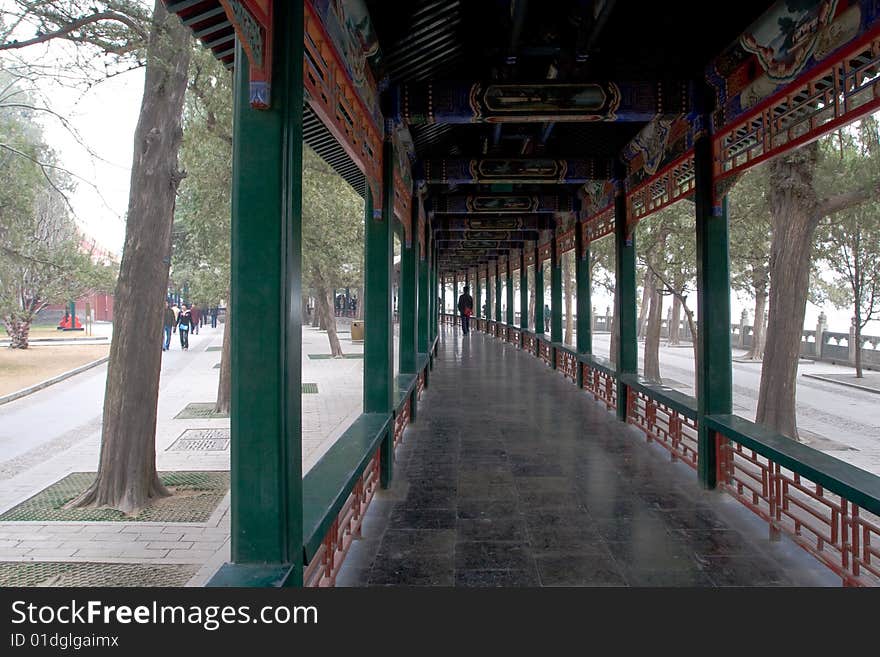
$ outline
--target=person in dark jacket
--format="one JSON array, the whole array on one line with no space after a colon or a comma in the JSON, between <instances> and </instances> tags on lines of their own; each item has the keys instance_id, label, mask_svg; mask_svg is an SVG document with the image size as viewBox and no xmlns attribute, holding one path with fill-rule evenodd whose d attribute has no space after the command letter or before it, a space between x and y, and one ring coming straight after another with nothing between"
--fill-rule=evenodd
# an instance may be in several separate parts
<instances>
[{"instance_id":1,"label":"person in dark jacket","mask_svg":"<svg viewBox=\"0 0 880 657\"><path fill-rule=\"evenodd\" d=\"M180 337L181 346L182 350L188 350L188 338L193 326L193 322L192 315L186 304L181 304L181 308L177 320L177 327Z\"/></svg>"},{"instance_id":2,"label":"person in dark jacket","mask_svg":"<svg viewBox=\"0 0 880 657\"><path fill-rule=\"evenodd\" d=\"M166 351L170 349L170 343L172 331L175 324L175 314L170 304L170 301L166 300L164 312L164 325L163 330L164 336L163 347L163 351Z\"/></svg>"},{"instance_id":3,"label":"person in dark jacket","mask_svg":"<svg viewBox=\"0 0 880 657\"><path fill-rule=\"evenodd\" d=\"M202 313L200 307L194 304L191 308L190 312L191 314L191 320L193 332L196 335L198 335L199 331Z\"/></svg>"},{"instance_id":4,"label":"person in dark jacket","mask_svg":"<svg viewBox=\"0 0 880 657\"><path fill-rule=\"evenodd\" d=\"M463 289L463 293L459 297L457 306L461 317L461 324L463 335L467 335L469 332L469 322L470 318L473 313L473 299L469 293L469 287L465 286Z\"/></svg>"}]
</instances>

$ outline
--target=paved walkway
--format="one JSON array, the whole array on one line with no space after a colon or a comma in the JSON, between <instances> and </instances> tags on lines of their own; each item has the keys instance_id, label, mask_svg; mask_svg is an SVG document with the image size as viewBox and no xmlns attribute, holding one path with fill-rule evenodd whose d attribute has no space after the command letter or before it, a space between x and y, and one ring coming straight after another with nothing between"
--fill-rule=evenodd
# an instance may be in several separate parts
<instances>
[{"instance_id":1,"label":"paved walkway","mask_svg":"<svg viewBox=\"0 0 880 657\"><path fill-rule=\"evenodd\" d=\"M106 366L102 366L0 407L0 514L8 510L71 473L95 471L98 461ZM165 564L190 564L199 568L189 585L203 585L222 563L229 559L229 494L203 523L91 522L0 522L0 562L30 562L39 561ZM215 329L203 328L190 338L190 351L181 352L176 335L172 336L172 350L163 354L156 438L158 470L163 471L228 471L230 451L182 451L169 449L184 432L191 429L229 430L229 418L175 419L176 415L190 402L211 402L216 398L223 325ZM302 382L317 383L318 394L303 394L303 469L308 470L362 411L363 359L310 359L307 355L329 353L326 333L309 327L303 329ZM363 353L363 345L351 344L349 333L339 335L345 353Z\"/></svg>"},{"instance_id":2,"label":"paved walkway","mask_svg":"<svg viewBox=\"0 0 880 657\"><path fill-rule=\"evenodd\" d=\"M476 332L465 339L445 327L437 360L416 424L407 430L400 448L392 488L378 493L365 520L363 540L356 542L338 580L338 585L500 585L673 586L838 585L840 580L787 540L770 543L766 526L724 493L701 491L690 468L670 461L666 451L648 445L637 429L621 424L603 407L534 358Z\"/></svg>"}]
</instances>

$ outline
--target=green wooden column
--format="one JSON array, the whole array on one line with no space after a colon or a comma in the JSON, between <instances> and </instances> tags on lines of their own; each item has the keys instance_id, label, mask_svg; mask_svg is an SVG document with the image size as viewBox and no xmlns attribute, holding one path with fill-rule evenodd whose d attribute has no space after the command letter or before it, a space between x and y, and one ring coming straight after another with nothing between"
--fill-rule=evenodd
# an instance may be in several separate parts
<instances>
[{"instance_id":1,"label":"green wooden column","mask_svg":"<svg viewBox=\"0 0 880 657\"><path fill-rule=\"evenodd\" d=\"M561 255L558 249L558 245L555 234L551 244L551 340L555 343L562 343L562 278ZM555 357L553 363L555 368Z\"/></svg>"},{"instance_id":2,"label":"green wooden column","mask_svg":"<svg viewBox=\"0 0 880 657\"><path fill-rule=\"evenodd\" d=\"M543 263L540 259L540 250L537 245L535 248L535 327L535 334L544 334L545 325L544 318L544 308L545 304L544 297L544 272Z\"/></svg>"},{"instance_id":3,"label":"green wooden column","mask_svg":"<svg viewBox=\"0 0 880 657\"><path fill-rule=\"evenodd\" d=\"M514 326L514 296L512 276L512 265L510 253L508 253L506 268L506 301L507 305L506 318L506 323L510 326Z\"/></svg>"},{"instance_id":4,"label":"green wooden column","mask_svg":"<svg viewBox=\"0 0 880 657\"><path fill-rule=\"evenodd\" d=\"M414 374L416 370L417 356L417 329L418 269L418 237L412 229L408 232L404 232L405 237L401 246L400 281L400 287L398 301L400 335L399 339L400 369L401 373ZM411 226L418 226L417 211L418 198L414 195L411 202L412 209Z\"/></svg>"},{"instance_id":5,"label":"green wooden column","mask_svg":"<svg viewBox=\"0 0 880 657\"><path fill-rule=\"evenodd\" d=\"M501 272L498 261L496 258L495 263L495 321L500 323L502 321L501 308L501 283L500 274Z\"/></svg>"},{"instance_id":6,"label":"green wooden column","mask_svg":"<svg viewBox=\"0 0 880 657\"><path fill-rule=\"evenodd\" d=\"M730 294L728 221L726 196L718 207L714 206L712 150L712 137L706 128L695 141L695 191L698 317L696 388L698 404L698 477L704 488L716 487L716 444L702 419L707 415L732 413L732 358L730 342ZM702 117L704 127L709 125L709 117Z\"/></svg>"},{"instance_id":7,"label":"green wooden column","mask_svg":"<svg viewBox=\"0 0 880 657\"><path fill-rule=\"evenodd\" d=\"M373 211L371 193L367 185L367 201L365 209L365 290L364 409L364 413L391 413L393 406L393 326L392 307L394 195L393 182L393 164L395 160L391 139L386 139L383 148L383 208L377 217ZM393 462L393 434L390 430L381 443L381 485L385 487L391 482Z\"/></svg>"},{"instance_id":8,"label":"green wooden column","mask_svg":"<svg viewBox=\"0 0 880 657\"><path fill-rule=\"evenodd\" d=\"M526 257L526 251L524 247L521 251L520 266L520 305L521 309L520 328L524 330L528 330L528 304L529 296Z\"/></svg>"},{"instance_id":9,"label":"green wooden column","mask_svg":"<svg viewBox=\"0 0 880 657\"><path fill-rule=\"evenodd\" d=\"M432 328L431 338L433 343L433 339L437 337L439 325L439 305L438 301L439 293L439 254L436 248L436 243L432 248L432 273L433 311L431 328ZM433 358L432 363L433 366Z\"/></svg>"},{"instance_id":10,"label":"green wooden column","mask_svg":"<svg viewBox=\"0 0 880 657\"><path fill-rule=\"evenodd\" d=\"M477 265L475 277L474 299L475 305L474 314L474 318L480 317L482 316L481 293L481 276L479 267Z\"/></svg>"},{"instance_id":11,"label":"green wooden column","mask_svg":"<svg viewBox=\"0 0 880 657\"><path fill-rule=\"evenodd\" d=\"M211 586L302 585L303 561L301 426L301 203L303 75L303 11L301 5L278 3L275 13L272 107L261 111L250 108L247 58L239 42L236 46L234 112L231 241L231 352L232 374L231 405L231 561L212 578ZM254 317L260 317L260 330L254 331Z\"/></svg>"},{"instance_id":12,"label":"green wooden column","mask_svg":"<svg viewBox=\"0 0 880 657\"><path fill-rule=\"evenodd\" d=\"M592 313L590 267L590 243L583 239L583 232L578 225L575 232L576 305L577 309L576 325L577 339L577 351L581 354L592 354Z\"/></svg>"},{"instance_id":13,"label":"green wooden column","mask_svg":"<svg viewBox=\"0 0 880 657\"><path fill-rule=\"evenodd\" d=\"M418 340L417 349L419 354L427 354L429 341L429 310L430 294L429 283L428 238L429 232L426 224L422 237L424 248L424 256L420 245L419 249L418 272L418 300L417 332Z\"/></svg>"},{"instance_id":14,"label":"green wooden column","mask_svg":"<svg viewBox=\"0 0 880 657\"><path fill-rule=\"evenodd\" d=\"M624 185L625 171L618 165L615 183L617 187L615 201L615 260L616 266L615 305L617 309L617 320L618 340L616 359L617 374L637 373L636 264L636 251L635 234L627 234L627 204ZM617 385L617 418L626 421L627 405L626 387L618 378Z\"/></svg>"},{"instance_id":15,"label":"green wooden column","mask_svg":"<svg viewBox=\"0 0 880 657\"><path fill-rule=\"evenodd\" d=\"M491 269L491 265L487 263L486 268L486 307L485 318L487 321L492 319L493 315L493 293L490 274Z\"/></svg>"},{"instance_id":16,"label":"green wooden column","mask_svg":"<svg viewBox=\"0 0 880 657\"><path fill-rule=\"evenodd\" d=\"M456 303L458 292L458 277L457 273L453 273L452 280L452 294L453 316L457 315ZM442 304L445 313L446 299L446 287L443 283L441 277L441 288Z\"/></svg>"}]
</instances>

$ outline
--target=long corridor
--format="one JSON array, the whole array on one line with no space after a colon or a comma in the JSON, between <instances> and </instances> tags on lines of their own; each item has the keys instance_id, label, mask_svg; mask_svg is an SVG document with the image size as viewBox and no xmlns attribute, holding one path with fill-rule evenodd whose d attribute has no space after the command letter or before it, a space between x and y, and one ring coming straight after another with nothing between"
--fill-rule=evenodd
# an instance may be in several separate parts
<instances>
[{"instance_id":1,"label":"long corridor","mask_svg":"<svg viewBox=\"0 0 880 657\"><path fill-rule=\"evenodd\" d=\"M841 580L788 540L769 542L767 526L723 493L701 490L688 466L670 461L668 452L646 443L643 433L621 423L593 398L533 357L476 331L463 338L458 329L442 325L438 355L414 424L407 428L396 458L393 485L376 495L363 524L363 538L354 544L336 583L340 586L423 585L452 586L839 586Z\"/></svg>"}]
</instances>

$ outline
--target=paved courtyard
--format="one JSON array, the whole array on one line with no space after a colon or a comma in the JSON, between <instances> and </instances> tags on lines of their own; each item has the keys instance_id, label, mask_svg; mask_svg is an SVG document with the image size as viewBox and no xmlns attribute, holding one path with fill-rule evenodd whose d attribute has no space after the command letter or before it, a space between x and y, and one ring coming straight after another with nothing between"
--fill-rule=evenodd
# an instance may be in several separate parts
<instances>
[{"instance_id":1,"label":"paved courtyard","mask_svg":"<svg viewBox=\"0 0 880 657\"><path fill-rule=\"evenodd\" d=\"M61 562L87 564L94 562L190 566L189 585L202 585L229 556L229 493L203 522L96 522L0 521L0 562ZM53 386L0 406L0 516L72 473L97 470L106 365L102 365ZM160 472L191 471L229 471L228 418L200 417L181 419L176 417L190 403L206 403L215 400L223 325L215 329L203 328L191 338L189 352L181 352L173 335L171 351L163 354L157 427L157 466ZM362 358L330 359L308 357L330 353L325 331L303 328L302 382L316 384L317 393L303 394L303 464L306 472L362 411ZM348 324L340 323L340 337L345 354L363 354L363 345L351 343ZM190 437L204 449L179 449ZM9 582L21 575L20 570L6 574ZM49 568L47 577L54 582L59 575ZM145 584L154 575L145 570Z\"/></svg>"}]
</instances>

